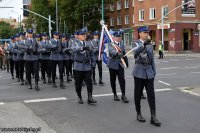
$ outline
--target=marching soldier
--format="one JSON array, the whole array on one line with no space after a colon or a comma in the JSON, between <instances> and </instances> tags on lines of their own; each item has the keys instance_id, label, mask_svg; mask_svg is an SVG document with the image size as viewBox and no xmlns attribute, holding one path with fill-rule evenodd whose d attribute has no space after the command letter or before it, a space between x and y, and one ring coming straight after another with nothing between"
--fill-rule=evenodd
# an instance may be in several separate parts
<instances>
[{"instance_id":1,"label":"marching soldier","mask_svg":"<svg viewBox=\"0 0 200 133\"><path fill-rule=\"evenodd\" d=\"M50 56L50 50L46 49L46 45L47 46L49 45L49 41L47 39L47 34L48 33L44 32L42 34L42 41L40 41L39 46L39 57L41 65L41 71L43 83L46 83L46 78L45 74L47 73L48 81L48 83L52 83L51 78L51 71Z\"/></svg>"},{"instance_id":2,"label":"marching soldier","mask_svg":"<svg viewBox=\"0 0 200 133\"><path fill-rule=\"evenodd\" d=\"M100 32L97 31L93 32L93 38L91 42L92 44L92 50L94 59L93 59L94 61L92 69L92 73L93 83L95 85L97 85L95 77L95 71L96 65L98 66L99 76L99 85L104 85L104 83L102 81L102 60L98 60L99 50L99 33Z\"/></svg>"},{"instance_id":3,"label":"marching soldier","mask_svg":"<svg viewBox=\"0 0 200 133\"><path fill-rule=\"evenodd\" d=\"M50 46L49 44L46 48L50 49L51 51L50 57L52 70L52 77L53 87L57 87L55 80L56 76L56 68L58 64L59 70L59 76L60 82L60 86L63 90L65 87L65 86L63 82L63 69L64 71L63 64L63 58L64 60L63 52L63 48L59 39L59 34L58 32L54 32L53 35L53 39L50 40Z\"/></svg>"},{"instance_id":4,"label":"marching soldier","mask_svg":"<svg viewBox=\"0 0 200 133\"><path fill-rule=\"evenodd\" d=\"M14 67L13 54L13 48L15 43L15 39L13 35L11 38L10 44L9 42L7 49L7 50L9 54L8 53L8 58L10 66L10 70L12 78L13 80L14 78Z\"/></svg>"},{"instance_id":5,"label":"marching soldier","mask_svg":"<svg viewBox=\"0 0 200 133\"><path fill-rule=\"evenodd\" d=\"M18 82L20 82L19 71L18 57L18 46L20 42L20 37L19 39L20 35L18 34L16 34L15 37L15 43L13 49L13 57L14 65L16 73L16 78L18 78Z\"/></svg>"},{"instance_id":6,"label":"marching soldier","mask_svg":"<svg viewBox=\"0 0 200 133\"><path fill-rule=\"evenodd\" d=\"M138 29L140 39L137 42L133 43L133 52L135 60L135 64L133 70L134 81L135 85L135 89L134 94L135 104L137 115L137 120L140 122L145 122L145 120L142 115L141 113L141 109L140 104L142 92L145 86L145 88L147 93L148 101L150 107L151 117L151 121L150 119L151 124L155 125L156 126L160 126L161 124L156 118L156 110L155 101L154 82L154 78L156 74L156 70L154 60L153 48L150 44L150 42L148 39L149 33L149 29L145 26L143 26Z\"/></svg>"},{"instance_id":7,"label":"marching soldier","mask_svg":"<svg viewBox=\"0 0 200 133\"><path fill-rule=\"evenodd\" d=\"M128 103L129 101L126 96L125 93L125 86L124 69L124 64L122 64L121 59L121 57L122 59L124 54L125 56L125 47L122 42L121 35L122 34L118 31L117 31L113 33L114 39L113 37L114 41L113 43L109 43L109 49L108 47L109 52L109 56L107 65L109 69L110 77L110 81L112 90L114 95L114 99L115 101L119 101L119 99L117 95L116 88L116 78L117 76L119 81L121 92L122 92L122 96L121 98L124 103ZM125 59L127 67L128 67L128 61L127 56ZM117 47L118 47L118 51L114 48Z\"/></svg>"},{"instance_id":8,"label":"marching soldier","mask_svg":"<svg viewBox=\"0 0 200 133\"><path fill-rule=\"evenodd\" d=\"M63 50L64 54L63 52L64 59L63 63L64 61L64 68L66 68L67 82L68 82L72 81L70 77L69 76L69 72L71 65L70 66L71 52L71 47L70 49L69 44L66 39L67 36L64 34L62 36L62 44Z\"/></svg>"},{"instance_id":9,"label":"marching soldier","mask_svg":"<svg viewBox=\"0 0 200 133\"><path fill-rule=\"evenodd\" d=\"M88 97L88 101L87 99L88 104L93 104L97 103L97 101L93 99L92 95L93 89L92 81L91 76L91 70L92 56L91 47L91 43L85 41L86 39L86 32L82 29L83 30L79 30L77 34L78 34L78 38L80 39L72 44L72 49L75 54L74 61L74 66L75 84L76 92L78 96L79 100L78 99L79 104L83 104L83 103L81 92L82 88L82 84L83 80L86 84L87 86Z\"/></svg>"},{"instance_id":10,"label":"marching soldier","mask_svg":"<svg viewBox=\"0 0 200 133\"><path fill-rule=\"evenodd\" d=\"M24 51L25 53L24 49L21 49L19 45L25 45L25 33L21 32L23 33L20 33L20 41L18 45L18 57L19 71L19 76L21 81L21 85L24 85L24 62L25 64L23 57L24 59Z\"/></svg>"},{"instance_id":11,"label":"marching soldier","mask_svg":"<svg viewBox=\"0 0 200 133\"><path fill-rule=\"evenodd\" d=\"M31 74L33 72L35 79L35 90L38 91L39 91L38 81L39 79L39 62L38 49L38 45L36 39L33 38L33 31L34 30L31 29L27 30L27 36L28 36L26 40L25 39L25 44L23 45L19 45L18 47L25 50L24 56L26 72L27 80L29 85L29 89L32 89Z\"/></svg>"}]
</instances>

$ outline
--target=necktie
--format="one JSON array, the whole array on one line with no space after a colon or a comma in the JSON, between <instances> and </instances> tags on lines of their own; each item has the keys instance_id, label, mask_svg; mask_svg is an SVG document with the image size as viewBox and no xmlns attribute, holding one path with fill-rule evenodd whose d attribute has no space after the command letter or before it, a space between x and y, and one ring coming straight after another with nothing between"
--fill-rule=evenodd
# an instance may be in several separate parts
<instances>
[{"instance_id":1,"label":"necktie","mask_svg":"<svg viewBox=\"0 0 200 133\"><path fill-rule=\"evenodd\" d=\"M85 42L83 42L83 46L85 46Z\"/></svg>"}]
</instances>

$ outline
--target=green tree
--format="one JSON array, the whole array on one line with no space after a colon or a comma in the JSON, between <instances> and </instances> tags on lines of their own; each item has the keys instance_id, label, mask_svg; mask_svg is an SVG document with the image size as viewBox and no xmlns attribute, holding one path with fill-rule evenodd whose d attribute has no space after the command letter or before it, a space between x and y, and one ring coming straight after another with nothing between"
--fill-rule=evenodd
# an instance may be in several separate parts
<instances>
[{"instance_id":1,"label":"green tree","mask_svg":"<svg viewBox=\"0 0 200 133\"><path fill-rule=\"evenodd\" d=\"M9 37L15 34L14 28L13 30L11 26L9 23L7 23L2 21L1 23L0 21L0 38L5 39L11 38Z\"/></svg>"}]
</instances>

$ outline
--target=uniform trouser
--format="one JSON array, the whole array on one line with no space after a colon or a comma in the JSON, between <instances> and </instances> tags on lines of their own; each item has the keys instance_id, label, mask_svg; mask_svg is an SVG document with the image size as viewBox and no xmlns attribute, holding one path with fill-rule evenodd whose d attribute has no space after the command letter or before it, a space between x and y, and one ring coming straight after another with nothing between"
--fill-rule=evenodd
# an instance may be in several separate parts
<instances>
[{"instance_id":1,"label":"uniform trouser","mask_svg":"<svg viewBox=\"0 0 200 133\"><path fill-rule=\"evenodd\" d=\"M159 50L159 59L163 59L163 51Z\"/></svg>"},{"instance_id":2,"label":"uniform trouser","mask_svg":"<svg viewBox=\"0 0 200 133\"><path fill-rule=\"evenodd\" d=\"M92 72L90 71L80 71L74 70L75 85L76 91L77 94L80 99L81 97L82 84L83 80L86 84L87 88L88 95L90 93L92 93L93 89L91 75Z\"/></svg>"},{"instance_id":3,"label":"uniform trouser","mask_svg":"<svg viewBox=\"0 0 200 133\"><path fill-rule=\"evenodd\" d=\"M145 87L147 94L148 101L150 108L151 112L152 111L154 110L154 112L156 108L155 105L155 100L154 85L154 78L152 79L143 79L135 77L134 78L135 88L134 93L134 97L136 110L139 114L141 111L140 103L141 99L141 96L143 92L144 87Z\"/></svg>"},{"instance_id":4,"label":"uniform trouser","mask_svg":"<svg viewBox=\"0 0 200 133\"><path fill-rule=\"evenodd\" d=\"M64 60L64 66L66 70L66 75L69 76L70 70L70 60Z\"/></svg>"},{"instance_id":5,"label":"uniform trouser","mask_svg":"<svg viewBox=\"0 0 200 133\"><path fill-rule=\"evenodd\" d=\"M120 65L118 70L109 68L110 77L111 89L112 87L113 94L117 95L116 94L116 78L118 75L118 79L120 87L122 94L123 95L125 95L125 84L124 71L124 67L123 69Z\"/></svg>"},{"instance_id":6,"label":"uniform trouser","mask_svg":"<svg viewBox=\"0 0 200 133\"><path fill-rule=\"evenodd\" d=\"M73 75L73 69L74 61L70 59L69 62L69 71L70 75Z\"/></svg>"},{"instance_id":7,"label":"uniform trouser","mask_svg":"<svg viewBox=\"0 0 200 133\"><path fill-rule=\"evenodd\" d=\"M19 70L19 76L21 81L23 82L24 80L23 76L24 74L24 60L18 60Z\"/></svg>"},{"instance_id":8,"label":"uniform trouser","mask_svg":"<svg viewBox=\"0 0 200 133\"><path fill-rule=\"evenodd\" d=\"M63 68L64 70L63 64L63 60L59 61L57 61L51 60L52 74L52 79L53 83L55 83L56 71L57 64L59 68L59 78L62 83L63 81Z\"/></svg>"},{"instance_id":9,"label":"uniform trouser","mask_svg":"<svg viewBox=\"0 0 200 133\"><path fill-rule=\"evenodd\" d=\"M97 68L98 66L99 77L99 81L102 81L102 61L100 61L96 60ZM92 70L92 75L94 81L95 79L95 67L93 67Z\"/></svg>"},{"instance_id":10,"label":"uniform trouser","mask_svg":"<svg viewBox=\"0 0 200 133\"><path fill-rule=\"evenodd\" d=\"M33 73L35 77L35 82L38 83L39 77L39 64L38 60L34 60L36 61L25 61L26 73L26 78L29 84L31 84L31 73Z\"/></svg>"},{"instance_id":11,"label":"uniform trouser","mask_svg":"<svg viewBox=\"0 0 200 133\"><path fill-rule=\"evenodd\" d=\"M45 79L45 75L47 72L47 75L50 79L51 77L51 67L50 60L40 60L41 66L41 70L42 78Z\"/></svg>"},{"instance_id":12,"label":"uniform trouser","mask_svg":"<svg viewBox=\"0 0 200 133\"><path fill-rule=\"evenodd\" d=\"M9 59L10 68L11 76L14 77L14 63L13 59Z\"/></svg>"},{"instance_id":13,"label":"uniform trouser","mask_svg":"<svg viewBox=\"0 0 200 133\"><path fill-rule=\"evenodd\" d=\"M16 74L16 78L19 78L19 66L18 61L14 61L14 66Z\"/></svg>"}]
</instances>

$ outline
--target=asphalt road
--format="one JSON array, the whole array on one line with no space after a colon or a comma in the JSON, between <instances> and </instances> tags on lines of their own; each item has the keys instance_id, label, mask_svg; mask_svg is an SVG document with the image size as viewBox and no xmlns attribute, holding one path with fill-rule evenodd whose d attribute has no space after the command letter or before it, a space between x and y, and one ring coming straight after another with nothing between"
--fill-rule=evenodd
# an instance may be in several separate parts
<instances>
[{"instance_id":1,"label":"asphalt road","mask_svg":"<svg viewBox=\"0 0 200 133\"><path fill-rule=\"evenodd\" d=\"M147 100L142 100L142 114L146 119L146 123L140 123L136 120L136 116L134 104L134 81L131 74L134 62L133 58L129 56L130 66L125 72L126 82L126 92L130 102L129 104L125 104L120 101L119 102L113 101L109 79L109 73L106 67L103 68L103 80L106 84L103 86L94 86L94 91L93 95L98 102L97 105L91 106L86 103L87 98L86 87L83 87L82 93L84 101L83 105L78 104L74 86L74 82L66 83L65 81L66 89L54 88L47 84L40 83L41 91L37 92L33 90L28 90L26 86L22 86L15 80L17 79L12 80L10 74L4 71L0 71L0 115L3 116L0 120L0 128L12 127L16 126L18 127L22 126L29 127L41 127L41 133L48 133L52 132L63 133L131 133L135 132L144 133L148 132L153 133L200 133L200 98L183 92L180 90L184 87L188 87L199 86L200 78L200 58L181 57L177 57L160 60L156 58L157 75L155 79L156 98L157 108L157 117L162 123L161 127L155 127L150 124L150 114ZM120 93L119 85L117 80L117 91ZM42 101L41 99L49 100L51 101ZM37 101L28 101L26 100L39 100ZM13 124L8 124L11 120Z\"/></svg>"}]
</instances>

